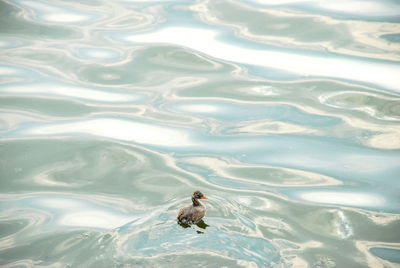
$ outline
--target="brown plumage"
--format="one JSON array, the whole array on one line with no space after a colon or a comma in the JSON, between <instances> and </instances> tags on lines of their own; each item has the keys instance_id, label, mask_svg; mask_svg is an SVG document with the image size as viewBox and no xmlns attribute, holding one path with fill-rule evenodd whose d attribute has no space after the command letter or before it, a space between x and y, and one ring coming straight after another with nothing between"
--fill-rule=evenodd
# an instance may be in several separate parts
<instances>
[{"instance_id":1,"label":"brown plumage","mask_svg":"<svg viewBox=\"0 0 400 268\"><path fill-rule=\"evenodd\" d=\"M205 207L199 200L200 199L209 199L203 195L200 191L195 191L192 196L192 204L181 208L177 216L177 220L182 223L187 224L197 223L198 222L204 217L206 208Z\"/></svg>"}]
</instances>

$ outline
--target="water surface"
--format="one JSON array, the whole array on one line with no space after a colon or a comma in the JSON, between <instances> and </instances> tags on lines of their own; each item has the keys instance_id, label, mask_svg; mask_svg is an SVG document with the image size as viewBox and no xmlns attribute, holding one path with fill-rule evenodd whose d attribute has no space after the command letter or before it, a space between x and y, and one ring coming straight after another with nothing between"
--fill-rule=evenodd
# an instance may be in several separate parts
<instances>
[{"instance_id":1,"label":"water surface","mask_svg":"<svg viewBox=\"0 0 400 268\"><path fill-rule=\"evenodd\" d=\"M0 267L398 267L400 263L400 96L399 92L400 54L400 4L395 1L301 1L297 0L211 1L116 1L87 0L83 1L3 0L0 4L0 134ZM190 202L190 194L197 189L207 195L207 213L203 225L183 228L174 221L178 209Z\"/></svg>"}]
</instances>

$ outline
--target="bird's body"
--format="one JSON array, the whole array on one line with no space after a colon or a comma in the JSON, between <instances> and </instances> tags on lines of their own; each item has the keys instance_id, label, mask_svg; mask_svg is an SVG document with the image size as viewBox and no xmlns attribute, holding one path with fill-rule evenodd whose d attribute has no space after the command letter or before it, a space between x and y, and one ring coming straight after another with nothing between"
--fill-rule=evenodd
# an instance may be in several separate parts
<instances>
[{"instance_id":1,"label":"bird's body","mask_svg":"<svg viewBox=\"0 0 400 268\"><path fill-rule=\"evenodd\" d=\"M204 217L206 209L204 205L198 200L201 199L208 199L201 192L197 191L195 191L192 196L192 204L184 207L179 210L177 218L178 221L185 224L194 224L198 222Z\"/></svg>"}]
</instances>

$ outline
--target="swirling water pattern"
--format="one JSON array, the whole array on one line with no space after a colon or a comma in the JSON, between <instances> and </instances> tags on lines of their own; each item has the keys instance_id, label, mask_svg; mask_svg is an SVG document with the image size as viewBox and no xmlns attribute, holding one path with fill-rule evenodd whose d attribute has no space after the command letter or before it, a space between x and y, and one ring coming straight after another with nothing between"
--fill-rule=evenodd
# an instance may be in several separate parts
<instances>
[{"instance_id":1,"label":"swirling water pattern","mask_svg":"<svg viewBox=\"0 0 400 268\"><path fill-rule=\"evenodd\" d=\"M0 10L1 171L0 186L0 267L398 267L400 263L400 98L400 4L394 1L346 0L335 1L267 0L240 1L232 0L169 1L89 0L78 1L45 0L2 0ZM176 211L188 202L193 189L202 190L208 197L205 225L183 228L175 222Z\"/></svg>"}]
</instances>

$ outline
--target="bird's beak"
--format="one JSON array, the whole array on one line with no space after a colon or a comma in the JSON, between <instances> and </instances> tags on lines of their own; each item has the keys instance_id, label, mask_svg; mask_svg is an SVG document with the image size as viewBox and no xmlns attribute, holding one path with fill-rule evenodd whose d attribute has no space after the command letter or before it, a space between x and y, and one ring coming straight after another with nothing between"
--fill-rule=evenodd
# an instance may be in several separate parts
<instances>
[{"instance_id":1,"label":"bird's beak","mask_svg":"<svg viewBox=\"0 0 400 268\"><path fill-rule=\"evenodd\" d=\"M205 196L202 196L201 199L209 199Z\"/></svg>"}]
</instances>

